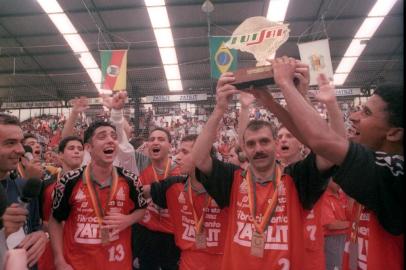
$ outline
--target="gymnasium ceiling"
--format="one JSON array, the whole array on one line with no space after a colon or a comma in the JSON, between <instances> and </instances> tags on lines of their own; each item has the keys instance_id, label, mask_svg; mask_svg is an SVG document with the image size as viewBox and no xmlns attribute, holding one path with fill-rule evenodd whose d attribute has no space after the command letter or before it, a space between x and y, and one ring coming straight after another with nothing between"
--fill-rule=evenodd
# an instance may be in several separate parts
<instances>
[{"instance_id":1,"label":"gymnasium ceiling","mask_svg":"<svg viewBox=\"0 0 406 270\"><path fill-rule=\"evenodd\" d=\"M35 0L0 0L0 101L5 102L57 100L68 100L76 96L96 97L98 92L78 59L47 15ZM143 0L58 0L60 4L79 33L100 67L99 49L129 49L128 58L127 88L130 96L163 95L169 94L161 59L146 7ZM277 56L286 55L299 58L297 43L317 39L328 36L334 71L339 63L357 30L374 4L375 0L290 0L285 19L290 29L290 38L277 52ZM212 93L214 82L210 77L207 16L201 9L204 0L166 0L166 4L178 59L184 94ZM342 87L372 87L378 83L386 81L403 82L403 0L398 0L367 45ZM212 0L215 9L211 14L210 35L231 35L234 29L246 18L256 16L266 16L269 0ZM242 66L254 66L256 61L250 54L240 54L240 61Z\"/></svg>"}]
</instances>

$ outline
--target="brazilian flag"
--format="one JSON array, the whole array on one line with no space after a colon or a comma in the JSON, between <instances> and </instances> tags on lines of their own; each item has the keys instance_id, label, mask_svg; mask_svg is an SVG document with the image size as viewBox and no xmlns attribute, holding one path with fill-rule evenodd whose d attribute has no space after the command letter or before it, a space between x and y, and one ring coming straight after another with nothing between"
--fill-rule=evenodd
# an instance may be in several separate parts
<instances>
[{"instance_id":1,"label":"brazilian flag","mask_svg":"<svg viewBox=\"0 0 406 270\"><path fill-rule=\"evenodd\" d=\"M212 36L209 41L210 47L210 54L211 74L212 78L218 79L222 73L229 71L235 71L237 68L238 55L237 50L225 48L225 43L231 38L226 36Z\"/></svg>"}]
</instances>

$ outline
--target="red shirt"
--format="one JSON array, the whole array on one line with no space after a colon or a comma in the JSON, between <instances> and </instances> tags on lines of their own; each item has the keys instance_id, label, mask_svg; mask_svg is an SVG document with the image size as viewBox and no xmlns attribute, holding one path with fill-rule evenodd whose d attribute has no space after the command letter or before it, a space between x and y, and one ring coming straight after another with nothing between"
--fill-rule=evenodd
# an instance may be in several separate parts
<instances>
[{"instance_id":1,"label":"red shirt","mask_svg":"<svg viewBox=\"0 0 406 270\"><path fill-rule=\"evenodd\" d=\"M41 202L42 210L41 217L44 222L48 222L52 211L52 196L55 185L56 185L57 175L51 175L51 179L47 179L43 181L44 187L42 191ZM38 261L38 270L52 270L56 269L54 262L54 258L50 241L48 241L44 252Z\"/></svg>"},{"instance_id":2,"label":"red shirt","mask_svg":"<svg viewBox=\"0 0 406 270\"><path fill-rule=\"evenodd\" d=\"M180 270L194 270L198 269L205 270L211 270L220 269L226 234L228 213L228 209L220 209L214 200L211 201L207 208L203 208L207 205L207 193L198 194L192 191L193 206L199 219L204 211L204 217L203 222L207 237L206 242L207 247L203 249L197 249L195 243L195 237L196 231L192 205L188 193L187 189L183 183L178 183L171 186L166 193L167 206L171 215L175 230L174 233L176 245L181 249Z\"/></svg>"},{"instance_id":3,"label":"red shirt","mask_svg":"<svg viewBox=\"0 0 406 270\"><path fill-rule=\"evenodd\" d=\"M364 269L373 270L399 270L404 269L404 256L403 252L404 246L404 238L403 234L399 236L395 236L389 233L380 225L374 212L364 209L363 210L360 217L357 237L358 251L357 258L358 266L357 270L366 270ZM350 269L349 264L349 257L354 254L349 254L349 243L347 243L344 253L343 268L345 270Z\"/></svg>"},{"instance_id":4,"label":"red shirt","mask_svg":"<svg viewBox=\"0 0 406 270\"><path fill-rule=\"evenodd\" d=\"M330 235L347 234L349 229L329 230L325 225L332 224L335 220L346 221L348 220L346 213L346 210L348 202L347 198L344 192L339 190L337 195L332 193L328 188L321 199L322 207L322 224L324 227L324 235L328 236Z\"/></svg>"},{"instance_id":5,"label":"red shirt","mask_svg":"<svg viewBox=\"0 0 406 270\"><path fill-rule=\"evenodd\" d=\"M285 174L282 178L282 182L278 196L278 204L269 225L265 231L266 239L263 258L255 257L251 255L251 239L254 228L253 223L249 221L250 212L248 204L248 197L247 182L242 180L241 171L236 171L233 185L231 193L229 222L227 238L222 266L222 270L241 269L299 269L303 266L304 248L303 219L304 214L299 202L296 190L290 177ZM256 183L257 213L264 213L267 205L266 201L271 198L275 188L269 188L270 182L266 187Z\"/></svg>"},{"instance_id":6,"label":"red shirt","mask_svg":"<svg viewBox=\"0 0 406 270\"><path fill-rule=\"evenodd\" d=\"M53 217L59 221L65 220L63 231L63 246L64 256L67 262L76 270L87 269L85 270L122 269L131 269L132 265L131 234L131 226L113 236L110 229L110 242L105 245L101 243L100 231L98 222L89 193L89 189L82 179L83 168L70 172L63 177L57 184L55 188L53 202ZM112 211L128 215L135 209L146 207L146 202L143 198L139 188L139 182L135 175L128 171L117 168L118 174L118 182L117 189L104 212ZM100 188L96 183L94 186L100 200L102 206L106 206L110 191L110 187Z\"/></svg>"},{"instance_id":7,"label":"red shirt","mask_svg":"<svg viewBox=\"0 0 406 270\"><path fill-rule=\"evenodd\" d=\"M173 234L174 232L174 228L169 214L168 209L163 209L153 203L151 199L149 199L147 209L144 216L143 220L138 223L153 231L156 231ZM154 171L152 164L151 164L142 171L140 176L140 180L143 185L149 185L156 181ZM175 167L170 169L169 175L159 174L157 172L158 179L156 179L160 181L164 179L168 176L175 176L180 175L179 167Z\"/></svg>"},{"instance_id":8,"label":"red shirt","mask_svg":"<svg viewBox=\"0 0 406 270\"><path fill-rule=\"evenodd\" d=\"M317 201L312 210L304 210L305 215L303 228L304 230L305 257L305 262L302 268L304 270L324 270L326 265L325 261L324 248L324 234L323 230L321 217L322 213L322 204L321 200Z\"/></svg>"}]
</instances>

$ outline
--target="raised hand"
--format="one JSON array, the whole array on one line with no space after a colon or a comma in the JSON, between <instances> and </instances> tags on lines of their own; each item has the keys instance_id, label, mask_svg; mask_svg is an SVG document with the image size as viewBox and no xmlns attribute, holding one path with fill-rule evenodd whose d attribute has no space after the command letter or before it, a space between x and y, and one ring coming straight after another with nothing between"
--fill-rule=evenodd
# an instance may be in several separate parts
<instances>
[{"instance_id":1,"label":"raised hand","mask_svg":"<svg viewBox=\"0 0 406 270\"><path fill-rule=\"evenodd\" d=\"M102 104L106 107L111 110L111 109L120 110L124 107L126 99L127 99L127 92L125 91L121 91L114 93L113 96L105 95L103 94L99 96L102 98Z\"/></svg>"},{"instance_id":2,"label":"raised hand","mask_svg":"<svg viewBox=\"0 0 406 270\"><path fill-rule=\"evenodd\" d=\"M255 100L255 96L253 94L243 91L240 92L239 100L242 107L246 108L250 106Z\"/></svg>"},{"instance_id":3,"label":"raised hand","mask_svg":"<svg viewBox=\"0 0 406 270\"><path fill-rule=\"evenodd\" d=\"M325 104L333 102L337 101L336 100L335 87L331 83L325 74L321 73L317 78L318 83L320 92L314 97L319 101Z\"/></svg>"},{"instance_id":4,"label":"raised hand","mask_svg":"<svg viewBox=\"0 0 406 270\"><path fill-rule=\"evenodd\" d=\"M296 78L298 91L304 96L306 96L309 88L310 78L309 67L307 64L303 63L299 60L295 60L296 62L296 67L294 77Z\"/></svg>"},{"instance_id":5,"label":"raised hand","mask_svg":"<svg viewBox=\"0 0 406 270\"><path fill-rule=\"evenodd\" d=\"M77 114L82 113L88 109L89 107L88 101L87 97L82 96L79 98L75 98L69 102L72 104L72 112Z\"/></svg>"},{"instance_id":6,"label":"raised hand","mask_svg":"<svg viewBox=\"0 0 406 270\"><path fill-rule=\"evenodd\" d=\"M273 59L275 60L270 60L272 66L275 83L280 87L284 86L285 85L293 85L294 83L293 81L295 77L296 65L296 60L292 58L288 58L287 56L282 56L284 57Z\"/></svg>"},{"instance_id":7,"label":"raised hand","mask_svg":"<svg viewBox=\"0 0 406 270\"><path fill-rule=\"evenodd\" d=\"M235 79L234 74L230 72L227 72L222 74L218 81L216 91L216 109L219 109L224 112L228 109L228 105L232 98L233 94L235 94L241 92L237 90L236 87L230 84L231 83L236 80Z\"/></svg>"}]
</instances>

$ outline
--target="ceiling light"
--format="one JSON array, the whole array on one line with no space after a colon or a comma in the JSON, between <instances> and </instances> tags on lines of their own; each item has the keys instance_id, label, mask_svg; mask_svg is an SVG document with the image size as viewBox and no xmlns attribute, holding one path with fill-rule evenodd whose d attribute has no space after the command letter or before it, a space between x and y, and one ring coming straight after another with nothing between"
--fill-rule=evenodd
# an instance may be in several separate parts
<instances>
[{"instance_id":1,"label":"ceiling light","mask_svg":"<svg viewBox=\"0 0 406 270\"><path fill-rule=\"evenodd\" d=\"M154 29L154 33L157 41L158 47L174 47L174 43L171 30L170 28L157 28L159 29Z\"/></svg>"},{"instance_id":2,"label":"ceiling light","mask_svg":"<svg viewBox=\"0 0 406 270\"><path fill-rule=\"evenodd\" d=\"M159 48L160 53L162 61L162 62L164 65L171 64L178 64L177 58L176 56L176 52L174 47L167 47L163 48Z\"/></svg>"},{"instance_id":3,"label":"ceiling light","mask_svg":"<svg viewBox=\"0 0 406 270\"><path fill-rule=\"evenodd\" d=\"M383 21L385 17L390 11L396 2L396 0L377 0L372 8L354 36L351 42L339 64L335 72L334 77L334 85L342 85L353 68L360 55L361 55L367 44L365 41L371 38L379 27Z\"/></svg>"},{"instance_id":4,"label":"ceiling light","mask_svg":"<svg viewBox=\"0 0 406 270\"><path fill-rule=\"evenodd\" d=\"M148 7L147 9L150 19L151 23L153 28L162 28L166 27L166 28L170 27L170 25L168 15L165 6L159 6L157 7Z\"/></svg>"},{"instance_id":5,"label":"ceiling light","mask_svg":"<svg viewBox=\"0 0 406 270\"><path fill-rule=\"evenodd\" d=\"M101 72L97 64L89 50L81 37L77 32L77 31L70 20L56 0L37 0L42 9L47 13L50 19L58 30L62 35L75 54L79 54L78 59L88 74L99 93L102 93L101 86Z\"/></svg>"},{"instance_id":6,"label":"ceiling light","mask_svg":"<svg viewBox=\"0 0 406 270\"><path fill-rule=\"evenodd\" d=\"M289 3L289 0L270 0L266 17L269 20L275 22L283 22L285 19L285 17Z\"/></svg>"},{"instance_id":7,"label":"ceiling light","mask_svg":"<svg viewBox=\"0 0 406 270\"><path fill-rule=\"evenodd\" d=\"M183 89L181 80L168 80L168 85L169 91L173 92L178 91L183 91Z\"/></svg>"},{"instance_id":8,"label":"ceiling light","mask_svg":"<svg viewBox=\"0 0 406 270\"><path fill-rule=\"evenodd\" d=\"M178 65L164 65L165 74L167 79L168 80L172 80L176 79L180 80L180 74Z\"/></svg>"}]
</instances>

